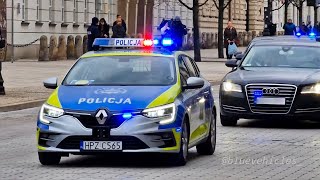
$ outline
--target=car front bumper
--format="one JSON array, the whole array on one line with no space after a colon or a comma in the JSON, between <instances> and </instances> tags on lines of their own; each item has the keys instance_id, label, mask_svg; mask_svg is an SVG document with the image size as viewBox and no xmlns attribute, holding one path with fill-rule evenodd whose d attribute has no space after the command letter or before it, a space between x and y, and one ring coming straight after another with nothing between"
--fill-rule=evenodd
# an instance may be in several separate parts
<instances>
[{"instance_id":1,"label":"car front bumper","mask_svg":"<svg viewBox=\"0 0 320 180\"><path fill-rule=\"evenodd\" d=\"M318 96L310 94L297 94L294 99L291 107L287 113L283 113L269 112L263 113L259 112L259 113L252 111L249 105L247 97L245 93L233 92L226 92L220 91L220 111L222 115L248 119L272 119L276 118L280 119L284 118L285 119L313 120L318 120L320 115L320 99Z\"/></svg>"},{"instance_id":2,"label":"car front bumper","mask_svg":"<svg viewBox=\"0 0 320 180\"><path fill-rule=\"evenodd\" d=\"M109 128L103 126L88 128L75 117L69 115L65 115L56 119L49 118L50 124L44 124L38 121L37 131L38 151L41 152L51 152L88 154L106 152L112 152L110 151L86 151L80 150L80 141L122 141L123 150L114 152L151 152L172 153L176 153L180 151L181 127L169 127L165 129L159 128L159 120L152 120L141 115L134 116L130 119L124 121L121 125L116 128ZM105 137L97 136L94 129L106 129L110 132L107 132Z\"/></svg>"}]
</instances>

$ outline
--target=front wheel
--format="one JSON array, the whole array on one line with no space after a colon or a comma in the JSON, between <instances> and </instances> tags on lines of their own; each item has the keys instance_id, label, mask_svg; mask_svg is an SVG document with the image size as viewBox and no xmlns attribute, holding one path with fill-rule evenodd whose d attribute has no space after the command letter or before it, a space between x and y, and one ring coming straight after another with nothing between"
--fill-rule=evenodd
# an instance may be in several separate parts
<instances>
[{"instance_id":1,"label":"front wheel","mask_svg":"<svg viewBox=\"0 0 320 180\"><path fill-rule=\"evenodd\" d=\"M220 121L223 127L224 126L236 126L237 124L238 118L236 117L222 115L220 112Z\"/></svg>"},{"instance_id":2,"label":"front wheel","mask_svg":"<svg viewBox=\"0 0 320 180\"><path fill-rule=\"evenodd\" d=\"M174 155L173 160L173 164L177 166L183 166L187 163L188 151L189 138L188 127L186 122L184 122L182 129L182 131L180 141L181 141L180 145L180 149L179 153Z\"/></svg>"},{"instance_id":3,"label":"front wheel","mask_svg":"<svg viewBox=\"0 0 320 180\"><path fill-rule=\"evenodd\" d=\"M202 155L211 155L215 152L216 142L216 116L214 112L212 112L212 116L211 121L209 135L206 141L203 143L196 146L197 150L198 153Z\"/></svg>"},{"instance_id":4,"label":"front wheel","mask_svg":"<svg viewBox=\"0 0 320 180\"><path fill-rule=\"evenodd\" d=\"M57 165L59 164L61 159L61 155L57 153L45 152L38 152L38 154L39 160L42 165Z\"/></svg>"}]
</instances>

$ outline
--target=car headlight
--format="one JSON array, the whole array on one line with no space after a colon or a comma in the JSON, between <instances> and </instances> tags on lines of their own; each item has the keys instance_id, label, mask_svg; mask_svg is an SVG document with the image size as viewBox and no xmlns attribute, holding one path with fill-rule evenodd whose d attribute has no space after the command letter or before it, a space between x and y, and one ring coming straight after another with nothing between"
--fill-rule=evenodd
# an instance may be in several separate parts
<instances>
[{"instance_id":1,"label":"car headlight","mask_svg":"<svg viewBox=\"0 0 320 180\"><path fill-rule=\"evenodd\" d=\"M306 86L302 88L301 94L320 94L320 83L317 83L317 84Z\"/></svg>"},{"instance_id":2,"label":"car headlight","mask_svg":"<svg viewBox=\"0 0 320 180\"><path fill-rule=\"evenodd\" d=\"M143 115L149 118L155 118L160 119L160 124L165 125L163 124L168 124L174 122L176 113L176 107L174 103L170 104L153 108L147 109L143 111L142 110Z\"/></svg>"},{"instance_id":3,"label":"car headlight","mask_svg":"<svg viewBox=\"0 0 320 180\"><path fill-rule=\"evenodd\" d=\"M223 90L227 92L242 92L242 89L240 85L229 82L223 82L222 87L223 85Z\"/></svg>"},{"instance_id":4,"label":"car headlight","mask_svg":"<svg viewBox=\"0 0 320 180\"><path fill-rule=\"evenodd\" d=\"M41 107L40 113L40 117L39 118L41 122L48 124L51 122L45 118L47 117L54 118L57 118L63 115L64 113L64 111L62 109L58 108L45 104Z\"/></svg>"}]
</instances>

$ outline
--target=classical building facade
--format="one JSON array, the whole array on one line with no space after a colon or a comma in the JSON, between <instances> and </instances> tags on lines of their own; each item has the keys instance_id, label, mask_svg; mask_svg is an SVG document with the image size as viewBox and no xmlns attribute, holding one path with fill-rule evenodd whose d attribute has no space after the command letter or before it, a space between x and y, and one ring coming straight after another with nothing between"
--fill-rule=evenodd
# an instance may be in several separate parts
<instances>
[{"instance_id":1,"label":"classical building facade","mask_svg":"<svg viewBox=\"0 0 320 180\"><path fill-rule=\"evenodd\" d=\"M95 16L100 17L104 17L108 22L112 22L116 19L117 11L117 0L14 0L12 5L12 1L7 0L7 37L8 43L16 45L22 45L27 44L39 38L40 36L45 35L48 37L54 35L58 36L63 35L67 36L70 35L85 35L87 27L91 22L91 18ZM39 41L34 44L23 48L14 48L15 58L32 58L37 57L38 52L38 48ZM9 46L8 50L11 54L11 49ZM12 17L12 8L13 10L13 20Z\"/></svg>"},{"instance_id":2,"label":"classical building facade","mask_svg":"<svg viewBox=\"0 0 320 180\"><path fill-rule=\"evenodd\" d=\"M6 0L7 12L7 40L9 44L20 45L27 44L45 35L49 38L52 35L59 36L80 35L85 36L87 28L91 21L91 18L95 16L101 18L105 18L108 23L112 24L118 14L122 15L127 24L128 29L127 33L130 35L143 34L153 34L157 33L157 27L164 18L171 18L175 16L180 16L184 24L191 30L193 27L192 12L183 6L176 0L16 0L10 1ZM238 31L261 31L263 28L263 0L233 0L230 5L225 11L224 25L228 20L232 20ZM217 26L218 14L212 0L209 0L207 4L200 9L200 24L201 32L217 32ZM39 42L34 43L36 44L21 48L14 48L15 59L24 58L32 58L37 57ZM192 0L183 0L190 6L192 6ZM12 48L8 48L10 54Z\"/></svg>"}]
</instances>

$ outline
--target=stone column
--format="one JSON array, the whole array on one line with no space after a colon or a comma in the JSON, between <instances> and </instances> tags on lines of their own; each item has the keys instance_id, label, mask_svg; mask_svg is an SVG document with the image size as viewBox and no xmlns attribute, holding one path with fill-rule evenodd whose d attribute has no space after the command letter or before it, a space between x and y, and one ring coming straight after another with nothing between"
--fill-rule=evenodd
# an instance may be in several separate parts
<instances>
[{"instance_id":1,"label":"stone column","mask_svg":"<svg viewBox=\"0 0 320 180\"><path fill-rule=\"evenodd\" d=\"M239 44L240 47L243 46L243 32L239 32L238 34Z\"/></svg>"},{"instance_id":2,"label":"stone column","mask_svg":"<svg viewBox=\"0 0 320 180\"><path fill-rule=\"evenodd\" d=\"M67 53L66 40L65 36L61 35L60 37L59 35L59 41L58 50L58 54L57 56L58 60L66 60L67 58Z\"/></svg>"},{"instance_id":3,"label":"stone column","mask_svg":"<svg viewBox=\"0 0 320 180\"><path fill-rule=\"evenodd\" d=\"M252 39L256 38L257 36L257 32L256 31L252 31Z\"/></svg>"},{"instance_id":4,"label":"stone column","mask_svg":"<svg viewBox=\"0 0 320 180\"><path fill-rule=\"evenodd\" d=\"M88 41L88 37L86 34L83 38L83 53L86 53L88 51L87 46Z\"/></svg>"},{"instance_id":5,"label":"stone column","mask_svg":"<svg viewBox=\"0 0 320 180\"><path fill-rule=\"evenodd\" d=\"M71 35L69 35L67 39L67 59L75 59L75 46L74 37Z\"/></svg>"},{"instance_id":6,"label":"stone column","mask_svg":"<svg viewBox=\"0 0 320 180\"><path fill-rule=\"evenodd\" d=\"M83 49L82 38L80 35L77 35L75 39L75 58L79 58L83 53Z\"/></svg>"},{"instance_id":7,"label":"stone column","mask_svg":"<svg viewBox=\"0 0 320 180\"><path fill-rule=\"evenodd\" d=\"M44 36L44 35L40 37L40 44L39 55L39 59L37 60L42 61L47 61L49 60L48 53L49 55L48 44L48 40L47 36Z\"/></svg>"},{"instance_id":8,"label":"stone column","mask_svg":"<svg viewBox=\"0 0 320 180\"><path fill-rule=\"evenodd\" d=\"M54 35L50 37L50 41L49 52L49 60L51 61L53 61L57 60L57 55L58 51L57 44L57 40L56 35L55 37Z\"/></svg>"}]
</instances>

